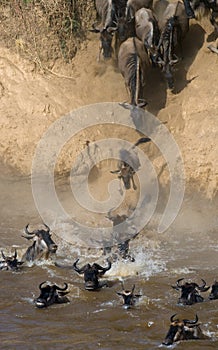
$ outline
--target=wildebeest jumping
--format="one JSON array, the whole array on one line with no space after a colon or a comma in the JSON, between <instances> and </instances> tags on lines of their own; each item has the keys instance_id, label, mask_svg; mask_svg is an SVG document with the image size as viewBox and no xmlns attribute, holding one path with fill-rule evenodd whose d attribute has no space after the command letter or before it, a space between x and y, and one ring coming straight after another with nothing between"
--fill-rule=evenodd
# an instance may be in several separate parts
<instances>
[{"instance_id":1,"label":"wildebeest jumping","mask_svg":"<svg viewBox=\"0 0 218 350\"><path fill-rule=\"evenodd\" d=\"M55 303L60 304L69 302L69 299L65 296L70 292L66 290L69 288L67 283L63 283L66 285L62 288L60 287L55 284L50 285L45 281L39 284L40 293L39 297L34 300L35 306L38 308L44 308L49 306Z\"/></svg>"},{"instance_id":2,"label":"wildebeest jumping","mask_svg":"<svg viewBox=\"0 0 218 350\"><path fill-rule=\"evenodd\" d=\"M130 307L134 305L137 298L141 297L142 296L138 294L134 294L135 286L134 284L131 290L132 291L124 289L124 284L122 283L121 282L122 286L122 292L117 292L117 294L123 298L123 306L125 309L129 309Z\"/></svg>"},{"instance_id":3,"label":"wildebeest jumping","mask_svg":"<svg viewBox=\"0 0 218 350\"><path fill-rule=\"evenodd\" d=\"M151 139L149 138L143 137L138 140L130 150L122 149L120 151L120 159L122 159L118 161L118 168L117 170L111 171L111 173L116 174L118 174L118 178L123 181L124 186L127 190L131 188L131 181L132 183L133 189L136 191L137 187L134 181L134 174L139 170L140 166L141 165L137 154L134 149L135 149L135 147L142 143L146 143L151 141Z\"/></svg>"},{"instance_id":4,"label":"wildebeest jumping","mask_svg":"<svg viewBox=\"0 0 218 350\"><path fill-rule=\"evenodd\" d=\"M107 215L106 218L113 222L114 232L116 235L116 240L118 241L117 248L115 252L112 256L113 256L113 260L117 260L120 257L125 260L130 260L128 261L134 262L135 260L129 253L129 244L130 240L126 236L126 232L122 232L116 231L116 226L117 226L122 223L126 223L125 222L128 217L127 215L118 215L120 214L112 215L111 212L113 210L110 210ZM106 249L108 249L107 246Z\"/></svg>"},{"instance_id":5,"label":"wildebeest jumping","mask_svg":"<svg viewBox=\"0 0 218 350\"><path fill-rule=\"evenodd\" d=\"M29 240L33 239L33 244L29 247L25 253L22 258L22 261L32 262L35 260L42 259L40 258L48 259L50 255L56 253L56 251L58 247L54 242L51 237L50 228L45 224L44 223L45 229L33 230L35 231L31 232L28 229L29 224L25 227L25 231L26 235L21 236Z\"/></svg>"},{"instance_id":6,"label":"wildebeest jumping","mask_svg":"<svg viewBox=\"0 0 218 350\"><path fill-rule=\"evenodd\" d=\"M175 314L171 316L170 321L171 322L170 327L164 340L162 343L164 345L169 346L176 342L183 340L200 339L205 339L206 337L203 333L198 322L198 318L197 314L195 320L192 320L184 319L180 321L179 319L175 319L176 314Z\"/></svg>"},{"instance_id":7,"label":"wildebeest jumping","mask_svg":"<svg viewBox=\"0 0 218 350\"><path fill-rule=\"evenodd\" d=\"M103 287L103 286L107 286L107 282L99 282L99 278L100 278L110 269L112 265L110 261L108 259L108 265L107 267L103 267L96 263L92 264L92 265L88 263L81 268L78 267L77 264L79 260L78 258L73 265L73 269L78 273L84 275L85 289L91 291L97 290Z\"/></svg>"},{"instance_id":8,"label":"wildebeest jumping","mask_svg":"<svg viewBox=\"0 0 218 350\"><path fill-rule=\"evenodd\" d=\"M200 292L204 292L208 291L210 287L206 287L206 282L202 279L203 284L200 286L196 283L192 282L190 283L186 282L183 284L180 282L184 280L184 278L177 279L176 286L171 286L178 291L181 291L181 295L179 299L178 300L178 304L187 305L191 305L195 303L203 302L204 300L204 298L198 293Z\"/></svg>"},{"instance_id":9,"label":"wildebeest jumping","mask_svg":"<svg viewBox=\"0 0 218 350\"><path fill-rule=\"evenodd\" d=\"M24 262L22 261L18 261L17 258L17 252L15 248L15 252L13 256L6 256L2 250L1 252L3 260L0 261L0 270L6 270L17 271L21 266Z\"/></svg>"}]
</instances>

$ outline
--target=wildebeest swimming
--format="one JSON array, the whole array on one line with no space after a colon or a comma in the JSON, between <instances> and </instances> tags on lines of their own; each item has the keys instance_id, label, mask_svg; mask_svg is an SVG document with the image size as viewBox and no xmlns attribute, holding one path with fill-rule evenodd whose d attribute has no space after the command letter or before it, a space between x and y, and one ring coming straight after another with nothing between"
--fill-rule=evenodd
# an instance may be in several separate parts
<instances>
[{"instance_id":1,"label":"wildebeest swimming","mask_svg":"<svg viewBox=\"0 0 218 350\"><path fill-rule=\"evenodd\" d=\"M203 333L198 322L198 318L197 314L195 320L192 320L184 319L180 321L179 319L175 319L176 314L175 314L171 316L170 321L171 322L170 327L164 340L162 343L164 345L169 346L176 342L184 340L199 339L205 339L208 337L203 334Z\"/></svg>"},{"instance_id":2,"label":"wildebeest swimming","mask_svg":"<svg viewBox=\"0 0 218 350\"><path fill-rule=\"evenodd\" d=\"M82 274L84 275L85 289L91 291L97 290L103 287L103 286L107 286L107 282L99 282L99 278L100 278L110 269L112 265L110 261L108 259L108 265L107 267L103 267L96 263L92 264L86 264L81 268L79 268L77 264L79 260L78 258L73 264L73 268L77 273Z\"/></svg>"},{"instance_id":3,"label":"wildebeest swimming","mask_svg":"<svg viewBox=\"0 0 218 350\"><path fill-rule=\"evenodd\" d=\"M25 227L25 231L26 235L21 236L29 240L33 239L33 244L29 247L28 248L22 258L22 261L32 262L42 258L47 259L51 256L49 255L56 253L56 251L58 247L52 239L51 237L50 228L45 224L44 223L45 229L41 229L35 230L31 233L28 229L29 224Z\"/></svg>"},{"instance_id":4,"label":"wildebeest swimming","mask_svg":"<svg viewBox=\"0 0 218 350\"><path fill-rule=\"evenodd\" d=\"M214 281L213 285L212 285L210 294L209 295L209 299L212 300L218 299L218 282L216 281Z\"/></svg>"},{"instance_id":5,"label":"wildebeest swimming","mask_svg":"<svg viewBox=\"0 0 218 350\"><path fill-rule=\"evenodd\" d=\"M134 294L135 287L135 283L133 286L131 290L129 290L125 289L123 282L121 283L122 287L122 292L117 292L117 294L123 298L123 306L125 309L129 309L130 307L134 305L137 298L141 297L141 295L139 294Z\"/></svg>"},{"instance_id":6,"label":"wildebeest swimming","mask_svg":"<svg viewBox=\"0 0 218 350\"><path fill-rule=\"evenodd\" d=\"M1 251L2 256L3 260L0 261L0 270L7 270L15 271L19 270L19 269L24 262L22 261L18 261L17 258L17 252L15 248L15 252L13 256L11 256L5 255L3 251Z\"/></svg>"},{"instance_id":7,"label":"wildebeest swimming","mask_svg":"<svg viewBox=\"0 0 218 350\"><path fill-rule=\"evenodd\" d=\"M55 284L49 284L45 281L39 284L40 293L39 297L34 300L35 306L38 308L44 308L56 303L56 304L69 303L69 299L65 296L70 292L66 290L69 288L67 283L63 283L66 285L64 287L60 287Z\"/></svg>"},{"instance_id":8,"label":"wildebeest swimming","mask_svg":"<svg viewBox=\"0 0 218 350\"><path fill-rule=\"evenodd\" d=\"M191 305L195 303L203 302L204 298L198 293L200 292L204 292L208 291L210 287L206 286L206 282L202 279L203 284L200 287L197 283L191 282L192 283L186 282L182 284L181 283L184 279L185 278L181 278L177 280L176 285L171 287L181 292L181 296L178 300L178 304L187 305Z\"/></svg>"}]
</instances>

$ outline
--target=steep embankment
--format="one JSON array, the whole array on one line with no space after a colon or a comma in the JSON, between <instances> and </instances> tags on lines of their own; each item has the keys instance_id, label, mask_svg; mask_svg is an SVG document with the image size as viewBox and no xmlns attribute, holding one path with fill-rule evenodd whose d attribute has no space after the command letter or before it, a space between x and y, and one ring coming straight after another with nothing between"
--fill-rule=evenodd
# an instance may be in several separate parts
<instances>
[{"instance_id":1,"label":"steep embankment","mask_svg":"<svg viewBox=\"0 0 218 350\"><path fill-rule=\"evenodd\" d=\"M53 71L59 75L52 74L42 75L35 72L34 65L22 59L8 49L1 47L0 66L0 111L1 115L0 136L0 157L3 161L24 174L29 174L31 170L31 164L36 145L45 131L54 121L78 107L98 102L115 101L124 101L128 99L123 79L119 73L114 62L97 62L98 48L98 36L90 34L88 40L74 58L71 66L56 62ZM218 132L217 123L218 90L217 86L218 76L218 57L207 49L206 39L212 28L207 24L203 27L193 21L187 40L185 42L185 59L179 65L176 72L176 94L167 94L165 88L165 82L157 71L149 73L147 91L148 109L157 115L160 120L167 122L167 126L174 136L181 150L184 160L187 182L211 198L216 195L218 178L217 141ZM85 133L83 138L77 139L75 146L75 153L84 148ZM70 164L67 158L61 161L62 169L66 170ZM109 129L105 128L97 138L106 136ZM94 140L96 136L94 132L89 139ZM131 135L126 134L126 137L131 139Z\"/></svg>"}]
</instances>

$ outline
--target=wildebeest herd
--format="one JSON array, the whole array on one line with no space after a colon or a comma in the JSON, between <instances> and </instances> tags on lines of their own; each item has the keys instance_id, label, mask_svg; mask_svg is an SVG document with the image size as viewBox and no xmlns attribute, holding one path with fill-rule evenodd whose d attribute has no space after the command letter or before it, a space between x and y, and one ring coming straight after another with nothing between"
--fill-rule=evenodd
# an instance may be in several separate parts
<instances>
[{"instance_id":1,"label":"wildebeest herd","mask_svg":"<svg viewBox=\"0 0 218 350\"><path fill-rule=\"evenodd\" d=\"M218 0L189 0L169 2L165 0L136 0L95 0L96 8L101 21L99 25L93 24L92 31L100 34L100 44L99 59L102 53L105 59L110 57L114 54L130 94L130 104L123 104L123 108L129 108L132 118L135 112L138 117L140 107L146 105L143 92L146 79L146 69L148 65L156 66L161 69L165 76L168 88L173 89L174 83L173 66L183 57L182 42L189 29L189 18L199 17L209 13L211 22L218 33L218 28L216 17L218 13ZM47 259L56 253L58 247L53 240L51 236L50 228L46 225L41 229L30 232L27 224L23 237L34 242L27 249L19 262L16 249L12 256L8 256L2 251L2 259L0 263L0 270L17 271L40 259ZM108 256L106 267L96 263L79 266L79 257L72 265L66 266L55 262L55 267L72 269L77 273L83 275L85 291L95 291L108 286L107 281L99 281L111 268L115 257ZM179 320L174 313L170 318L170 327L162 344L167 346L181 340L198 339L204 339L208 337L201 331L197 314L193 320L185 319ZM179 305L190 305L207 301L201 294L211 288L208 300L218 299L218 284L216 280L210 288L203 279L201 286L194 282L183 282L184 278L179 278L172 288L182 293L177 301ZM40 295L34 301L36 307L42 309L55 303L59 304L71 302L67 296L69 292L67 283L61 286L44 281L39 285ZM118 174L126 189L130 189L132 183L133 189L137 189L133 177L137 168L137 164L131 164L130 158L131 154L127 152L127 163L123 160L118 163L118 169L111 172ZM135 305L135 301L142 296L135 293L135 285L128 291L122 281L122 291L116 292L123 300L123 308L128 309ZM117 245L117 258L134 263L135 259L129 253L129 238ZM113 216L109 210L107 218L111 221L114 227L128 218L124 215ZM151 141L150 139L145 137L138 140L134 146ZM110 247L105 247L103 255L110 254ZM115 41L113 50L113 40L115 36ZM213 48L214 53L217 49Z\"/></svg>"},{"instance_id":2,"label":"wildebeest herd","mask_svg":"<svg viewBox=\"0 0 218 350\"><path fill-rule=\"evenodd\" d=\"M29 246L19 262L17 258L17 251L11 256L6 256L2 250L2 259L0 262L0 270L4 271L19 271L25 267L29 262L33 263L42 259L48 259L55 254L58 247L52 239L49 227L46 224L44 229L35 230L29 233L27 224L25 231L27 239L34 239L33 245ZM215 280L212 286L206 286L206 282L202 279L201 286L194 282L183 282L184 278L180 278L172 288L180 292L181 294L178 300L178 305L186 306L206 301L218 299L218 282ZM170 327L162 344L167 346L171 345L175 342L183 340L196 339L208 339L208 336L203 333L198 322L198 316L196 315L194 320L185 319L179 320L174 313L170 318ZM88 263L81 267L78 266L79 258L71 265L62 265L55 263L56 268L63 268L72 269L79 274L82 274L84 279L84 288L88 291L95 291L99 290L103 287L109 287L107 281L100 281L104 274L111 269L112 265L110 258L107 259L107 266L102 266L97 263L90 264ZM53 304L58 304L69 303L70 301L66 295L71 292L68 289L68 285L65 281L64 286L60 286L44 281L39 285L40 295L34 301L35 306L40 309L45 308ZM128 309L134 306L136 300L142 296L141 294L135 294L135 283L130 291L126 289L121 281L122 291L115 292L122 297L124 309ZM208 291L211 287L207 300L200 293ZM120 259L127 259L121 255Z\"/></svg>"},{"instance_id":3,"label":"wildebeest herd","mask_svg":"<svg viewBox=\"0 0 218 350\"><path fill-rule=\"evenodd\" d=\"M93 24L93 32L100 33L100 42L99 59L102 53L104 59L112 57L113 53L118 62L118 67L125 80L125 84L129 92L131 105L138 105L140 100L147 99L144 95L144 89L146 82L146 77L149 66L154 66L161 70L166 80L168 89L174 90L174 65L183 59L183 41L189 30L189 18L201 19L203 17L208 16L215 30L215 36L218 32L218 25L216 21L218 17L218 0L184 0L184 2L176 0L115 0L96 0L96 9L101 21L99 25ZM218 53L217 47L210 45L207 47L213 52ZM114 50L113 49L113 37L115 38Z\"/></svg>"}]
</instances>

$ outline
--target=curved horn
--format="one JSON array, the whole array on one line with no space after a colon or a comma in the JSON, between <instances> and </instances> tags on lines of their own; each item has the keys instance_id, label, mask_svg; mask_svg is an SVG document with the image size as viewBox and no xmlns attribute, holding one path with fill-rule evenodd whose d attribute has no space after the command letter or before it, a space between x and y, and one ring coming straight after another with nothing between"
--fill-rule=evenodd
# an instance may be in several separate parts
<instances>
[{"instance_id":1,"label":"curved horn","mask_svg":"<svg viewBox=\"0 0 218 350\"><path fill-rule=\"evenodd\" d=\"M41 291L42 289L42 285L48 281L42 281L44 282L40 283L39 288Z\"/></svg>"},{"instance_id":2,"label":"curved horn","mask_svg":"<svg viewBox=\"0 0 218 350\"><path fill-rule=\"evenodd\" d=\"M189 320L185 319L182 321L186 324L196 324L198 321L198 317L196 313L196 317L195 320Z\"/></svg>"},{"instance_id":3,"label":"curved horn","mask_svg":"<svg viewBox=\"0 0 218 350\"><path fill-rule=\"evenodd\" d=\"M178 321L178 319L174 320L174 317L178 314L173 314L170 318L171 323L176 322L174 321Z\"/></svg>"},{"instance_id":4,"label":"curved horn","mask_svg":"<svg viewBox=\"0 0 218 350\"><path fill-rule=\"evenodd\" d=\"M6 260L6 256L4 254L2 250L1 253L4 260Z\"/></svg>"},{"instance_id":5,"label":"curved horn","mask_svg":"<svg viewBox=\"0 0 218 350\"><path fill-rule=\"evenodd\" d=\"M55 286L57 291L58 290L63 291L67 290L68 286L68 284L66 283L64 283L65 287L62 288L57 286L56 284Z\"/></svg>"},{"instance_id":6,"label":"curved horn","mask_svg":"<svg viewBox=\"0 0 218 350\"><path fill-rule=\"evenodd\" d=\"M80 270L77 266L77 264L79 260L79 258L74 262L73 267L73 268L76 272L81 273L81 268Z\"/></svg>"},{"instance_id":7,"label":"curved horn","mask_svg":"<svg viewBox=\"0 0 218 350\"><path fill-rule=\"evenodd\" d=\"M177 280L176 285L179 289L180 288L182 287L179 283L183 280L185 279L183 278L181 278Z\"/></svg>"},{"instance_id":8,"label":"curved horn","mask_svg":"<svg viewBox=\"0 0 218 350\"><path fill-rule=\"evenodd\" d=\"M202 286L198 286L197 288L201 291L203 291L203 292L208 290L210 287L206 287L205 288L206 284L205 280L201 279L203 283Z\"/></svg>"},{"instance_id":9,"label":"curved horn","mask_svg":"<svg viewBox=\"0 0 218 350\"><path fill-rule=\"evenodd\" d=\"M25 228L25 233L29 235L32 235L34 233L29 232L28 229L29 224L27 224Z\"/></svg>"}]
</instances>

